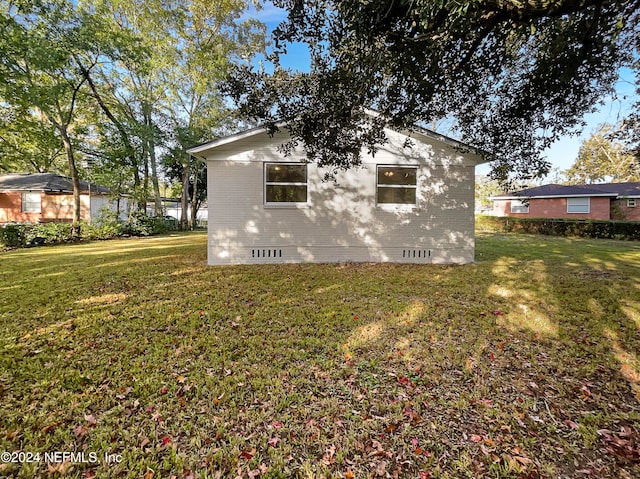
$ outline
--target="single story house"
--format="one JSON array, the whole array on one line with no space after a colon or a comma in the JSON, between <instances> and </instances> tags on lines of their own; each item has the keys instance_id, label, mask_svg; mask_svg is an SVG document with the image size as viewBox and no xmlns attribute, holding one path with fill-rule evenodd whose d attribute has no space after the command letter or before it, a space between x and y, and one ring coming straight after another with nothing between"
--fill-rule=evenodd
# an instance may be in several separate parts
<instances>
[{"instance_id":1,"label":"single story house","mask_svg":"<svg viewBox=\"0 0 640 479\"><path fill-rule=\"evenodd\" d=\"M73 218L73 187L70 178L51 173L34 173L26 174L12 173L0 175L0 224L13 222L22 223L71 222ZM128 208L128 202L126 198L114 200L109 189L103 186L81 181L81 218L87 221L98 218L102 207L107 206L114 210L120 211L124 218Z\"/></svg>"},{"instance_id":2,"label":"single story house","mask_svg":"<svg viewBox=\"0 0 640 479\"><path fill-rule=\"evenodd\" d=\"M285 129L271 136L262 128L256 128L190 148L189 154L206 162L208 174L208 263L212 265L263 263L336 262L467 263L474 261L474 175L476 166L484 161L481 155L467 145L425 129L411 133L412 147L406 143L410 133L386 129L388 140L374 156L363 150L361 167L336 172L334 181L324 179L329 171L307 161L304 150L299 148L285 157L278 147L290 138Z\"/></svg>"},{"instance_id":3,"label":"single story house","mask_svg":"<svg viewBox=\"0 0 640 479\"><path fill-rule=\"evenodd\" d=\"M640 221L640 182L628 182L626 183L613 183L566 185L551 184L522 190L507 194L492 197L493 205L492 215L499 216L543 218L561 218L603 220L615 219L619 220Z\"/></svg>"}]
</instances>

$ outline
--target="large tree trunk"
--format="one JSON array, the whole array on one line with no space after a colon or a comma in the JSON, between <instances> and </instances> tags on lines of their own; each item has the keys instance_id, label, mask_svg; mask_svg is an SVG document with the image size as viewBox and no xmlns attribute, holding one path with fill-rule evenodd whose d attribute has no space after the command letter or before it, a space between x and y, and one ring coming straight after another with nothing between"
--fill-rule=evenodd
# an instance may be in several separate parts
<instances>
[{"instance_id":1,"label":"large tree trunk","mask_svg":"<svg viewBox=\"0 0 640 479\"><path fill-rule=\"evenodd\" d=\"M197 222L197 216L198 206L197 202L198 186L198 168L196 167L194 172L193 189L191 197L191 229L195 229Z\"/></svg>"},{"instance_id":2,"label":"large tree trunk","mask_svg":"<svg viewBox=\"0 0 640 479\"><path fill-rule=\"evenodd\" d=\"M183 164L182 183L181 215L180 228L182 230L188 230L188 202L189 196L188 192L189 188L189 182L190 172L189 165L188 161Z\"/></svg>"},{"instance_id":3,"label":"large tree trunk","mask_svg":"<svg viewBox=\"0 0 640 479\"><path fill-rule=\"evenodd\" d=\"M134 190L136 197L134 198L136 202L138 202L135 209L140 209L140 205L138 196L141 186L141 182L139 170L137 162L136 163L135 158L132 165L134 181ZM133 206L128 213L132 214L134 210Z\"/></svg>"},{"instance_id":4,"label":"large tree trunk","mask_svg":"<svg viewBox=\"0 0 640 479\"><path fill-rule=\"evenodd\" d=\"M151 168L151 177L154 196L155 215L160 216L163 214L162 209L162 201L160 192L158 176L157 169L157 161L155 153L155 147L154 142L150 142L149 149L150 160Z\"/></svg>"},{"instance_id":5,"label":"large tree trunk","mask_svg":"<svg viewBox=\"0 0 640 479\"><path fill-rule=\"evenodd\" d=\"M141 195L141 203L139 206L139 211L146 213L146 209L148 200L149 184L149 143L145 138L142 143L143 143L143 160L144 164L143 175L143 181Z\"/></svg>"},{"instance_id":6,"label":"large tree trunk","mask_svg":"<svg viewBox=\"0 0 640 479\"><path fill-rule=\"evenodd\" d=\"M81 216L81 207L80 184L78 173L76 166L72 144L67 132L65 128L60 128L59 130L63 141L64 147L68 162L71 179L73 187L73 208L72 231L72 237L79 237Z\"/></svg>"},{"instance_id":7,"label":"large tree trunk","mask_svg":"<svg viewBox=\"0 0 640 479\"><path fill-rule=\"evenodd\" d=\"M143 109L146 137L145 142L148 157L148 161L151 169L151 184L153 189L154 203L154 212L156 216L162 215L162 203L160 193L157 169L157 161L155 151L155 138L153 122L151 117L152 111L151 105L145 102Z\"/></svg>"}]
</instances>

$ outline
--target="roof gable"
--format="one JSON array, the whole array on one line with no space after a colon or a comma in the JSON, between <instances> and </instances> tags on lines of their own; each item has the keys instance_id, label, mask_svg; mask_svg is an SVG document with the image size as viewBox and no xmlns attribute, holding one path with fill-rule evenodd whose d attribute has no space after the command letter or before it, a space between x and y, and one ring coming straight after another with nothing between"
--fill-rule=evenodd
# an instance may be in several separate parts
<instances>
[{"instance_id":1,"label":"roof gable","mask_svg":"<svg viewBox=\"0 0 640 479\"><path fill-rule=\"evenodd\" d=\"M275 139L276 135L283 134L289 134L281 130L274 135L269 135L264 127L257 127L248 130L197 145L187 149L187 153L201 159L205 159L214 152L218 153L241 150L245 145L245 143L254 143L259 140L259 135L264 135L264 143L284 143ZM431 144L437 144L442 147L456 150L460 153L464 154L470 157L474 157L473 162L479 164L486 162L480 155L477 149L460 141L453 139L421 127L416 127L415 132L411 133L388 128L386 130L396 135L400 135L416 143ZM284 125L277 125L284 130Z\"/></svg>"}]
</instances>

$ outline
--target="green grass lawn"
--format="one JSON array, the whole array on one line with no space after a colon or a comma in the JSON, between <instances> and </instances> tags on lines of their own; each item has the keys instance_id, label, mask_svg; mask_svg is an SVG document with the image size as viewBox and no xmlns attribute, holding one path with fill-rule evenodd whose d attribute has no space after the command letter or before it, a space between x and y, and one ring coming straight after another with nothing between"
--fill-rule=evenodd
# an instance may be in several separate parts
<instances>
[{"instance_id":1,"label":"green grass lawn","mask_svg":"<svg viewBox=\"0 0 640 479\"><path fill-rule=\"evenodd\" d=\"M599 241L520 235L482 235L477 239L476 264L461 266L380 265L366 264L206 267L206 234L197 233L0 252L0 452L11 452L11 462L0 462L0 477L231 477L453 478L640 477L640 243ZM78 453L76 457L62 456L50 457L55 452Z\"/></svg>"}]
</instances>

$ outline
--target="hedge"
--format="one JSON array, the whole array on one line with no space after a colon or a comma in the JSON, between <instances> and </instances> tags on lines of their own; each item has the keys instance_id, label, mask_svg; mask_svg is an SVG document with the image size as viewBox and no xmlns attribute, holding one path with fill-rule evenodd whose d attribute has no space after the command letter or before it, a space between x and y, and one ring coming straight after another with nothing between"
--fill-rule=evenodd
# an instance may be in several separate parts
<instances>
[{"instance_id":1,"label":"hedge","mask_svg":"<svg viewBox=\"0 0 640 479\"><path fill-rule=\"evenodd\" d=\"M78 240L108 239L123 236L146 236L164 233L178 229L178 220L150 216L143 213L135 213L128 221L120 221L116 214L105 210L93 224L81 222L79 237L73 238L71 223L56 223L26 224L16 223L0 226L0 246L11 248L55 244Z\"/></svg>"},{"instance_id":2,"label":"hedge","mask_svg":"<svg viewBox=\"0 0 640 479\"><path fill-rule=\"evenodd\" d=\"M476 216L476 227L477 231L498 232L516 232L557 236L599 238L608 239L640 240L640 222L634 222L610 220L585 220L534 218L525 218L482 216Z\"/></svg>"}]
</instances>

